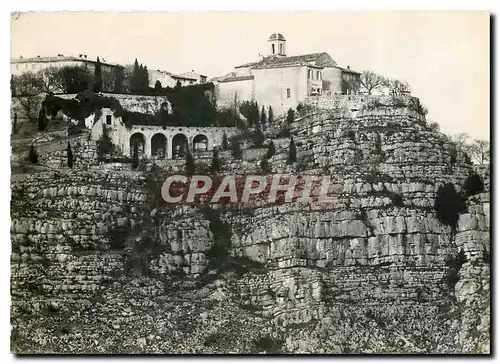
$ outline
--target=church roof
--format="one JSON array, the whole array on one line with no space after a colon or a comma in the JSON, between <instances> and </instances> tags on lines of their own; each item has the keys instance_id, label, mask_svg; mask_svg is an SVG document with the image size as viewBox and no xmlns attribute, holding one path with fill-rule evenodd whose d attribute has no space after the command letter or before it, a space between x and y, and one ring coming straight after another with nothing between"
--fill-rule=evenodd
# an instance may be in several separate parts
<instances>
[{"instance_id":1,"label":"church roof","mask_svg":"<svg viewBox=\"0 0 500 364\"><path fill-rule=\"evenodd\" d=\"M285 41L285 40L284 36L280 33L274 33L269 37L268 41L278 40L282 40Z\"/></svg>"},{"instance_id":2,"label":"church roof","mask_svg":"<svg viewBox=\"0 0 500 364\"><path fill-rule=\"evenodd\" d=\"M235 67L236 68L244 68L248 67L253 68L275 68L284 67L303 66L330 67L336 67L337 63L331 58L329 54L325 52L315 53L286 57L281 56L272 56L264 57L261 61L248 63Z\"/></svg>"}]
</instances>

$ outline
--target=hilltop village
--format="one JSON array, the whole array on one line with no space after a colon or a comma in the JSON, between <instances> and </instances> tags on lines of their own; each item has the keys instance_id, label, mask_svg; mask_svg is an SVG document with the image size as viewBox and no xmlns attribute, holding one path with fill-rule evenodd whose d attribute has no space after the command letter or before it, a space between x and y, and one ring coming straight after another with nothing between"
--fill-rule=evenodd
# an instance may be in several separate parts
<instances>
[{"instance_id":1,"label":"hilltop village","mask_svg":"<svg viewBox=\"0 0 500 364\"><path fill-rule=\"evenodd\" d=\"M338 65L335 55L324 52L289 56L284 34L274 33L266 40L269 52L214 78L191 70L181 74L149 69L137 60L130 66L115 65L103 59L89 60L86 55L12 59L11 212L11 351L17 353L333 353L337 354L490 353L490 181L488 165L475 165L461 147L426 119L427 110L403 82ZM167 204L162 197L162 184L169 175L207 175L216 176L327 176L336 192L326 203L298 199L274 204L256 194L249 204L237 202Z\"/></svg>"}]
</instances>

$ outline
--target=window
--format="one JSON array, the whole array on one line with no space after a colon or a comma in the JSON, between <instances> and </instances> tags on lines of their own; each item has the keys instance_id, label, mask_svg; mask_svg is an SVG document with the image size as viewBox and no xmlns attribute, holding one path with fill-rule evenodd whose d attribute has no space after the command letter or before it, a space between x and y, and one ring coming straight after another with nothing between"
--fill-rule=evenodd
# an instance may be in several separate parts
<instances>
[{"instance_id":1,"label":"window","mask_svg":"<svg viewBox=\"0 0 500 364\"><path fill-rule=\"evenodd\" d=\"M279 46L280 54L283 54L283 44L280 44Z\"/></svg>"},{"instance_id":2,"label":"window","mask_svg":"<svg viewBox=\"0 0 500 364\"><path fill-rule=\"evenodd\" d=\"M316 79L320 80L321 79L320 76L320 71L316 71Z\"/></svg>"},{"instance_id":3,"label":"window","mask_svg":"<svg viewBox=\"0 0 500 364\"><path fill-rule=\"evenodd\" d=\"M272 54L275 54L275 46L276 45L272 44Z\"/></svg>"},{"instance_id":4,"label":"window","mask_svg":"<svg viewBox=\"0 0 500 364\"><path fill-rule=\"evenodd\" d=\"M291 98L291 90L292 89L288 88L286 90L286 96L287 98Z\"/></svg>"},{"instance_id":5,"label":"window","mask_svg":"<svg viewBox=\"0 0 500 364\"><path fill-rule=\"evenodd\" d=\"M309 69L308 72L308 78L311 79L313 78L313 71Z\"/></svg>"},{"instance_id":6,"label":"window","mask_svg":"<svg viewBox=\"0 0 500 364\"><path fill-rule=\"evenodd\" d=\"M112 117L111 115L106 115L106 123L107 125L111 125Z\"/></svg>"}]
</instances>

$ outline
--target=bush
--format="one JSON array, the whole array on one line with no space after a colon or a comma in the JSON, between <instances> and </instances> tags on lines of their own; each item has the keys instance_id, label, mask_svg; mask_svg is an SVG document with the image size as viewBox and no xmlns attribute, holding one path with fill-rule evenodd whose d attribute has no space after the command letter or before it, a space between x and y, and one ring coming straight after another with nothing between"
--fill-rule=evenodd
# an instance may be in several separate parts
<instances>
[{"instance_id":1,"label":"bush","mask_svg":"<svg viewBox=\"0 0 500 364\"><path fill-rule=\"evenodd\" d=\"M460 250L457 256L450 258L446 261L446 265L447 265L449 269L447 274L445 278L447 284L450 290L454 290L455 285L459 280L459 272L463 265L467 260L463 250Z\"/></svg>"},{"instance_id":2,"label":"bush","mask_svg":"<svg viewBox=\"0 0 500 364\"><path fill-rule=\"evenodd\" d=\"M224 262L230 255L231 243L231 230L228 224L223 222L220 217L219 212L208 206L202 209L202 211L209 223L209 228L213 235L214 243L206 253L207 259L208 257L210 267L222 266Z\"/></svg>"},{"instance_id":3,"label":"bush","mask_svg":"<svg viewBox=\"0 0 500 364\"><path fill-rule=\"evenodd\" d=\"M484 191L484 184L480 176L475 172L472 172L465 181L463 187L468 197L469 196L473 196L479 193Z\"/></svg>"},{"instance_id":4,"label":"bush","mask_svg":"<svg viewBox=\"0 0 500 364\"><path fill-rule=\"evenodd\" d=\"M268 150L266 156L267 159L271 158L276 152L275 146L272 140L268 144Z\"/></svg>"},{"instance_id":5,"label":"bush","mask_svg":"<svg viewBox=\"0 0 500 364\"><path fill-rule=\"evenodd\" d=\"M224 150L228 150L229 148L228 138L226 133L223 133L222 142L222 149Z\"/></svg>"},{"instance_id":6,"label":"bush","mask_svg":"<svg viewBox=\"0 0 500 364\"><path fill-rule=\"evenodd\" d=\"M443 224L450 226L454 230L456 230L460 213L465 212L466 208L465 201L462 195L457 192L453 184L447 182L447 184L440 186L437 193L434 206L438 220Z\"/></svg>"},{"instance_id":7,"label":"bush","mask_svg":"<svg viewBox=\"0 0 500 364\"><path fill-rule=\"evenodd\" d=\"M104 155L112 153L114 149L114 146L110 138L107 134L108 133L103 133L97 142L97 150L98 156L102 158Z\"/></svg>"},{"instance_id":8,"label":"bush","mask_svg":"<svg viewBox=\"0 0 500 364\"><path fill-rule=\"evenodd\" d=\"M35 149L33 145L31 145L29 153L29 158L30 162L35 164L38 163L39 156Z\"/></svg>"},{"instance_id":9,"label":"bush","mask_svg":"<svg viewBox=\"0 0 500 364\"><path fill-rule=\"evenodd\" d=\"M241 143L237 140L233 140L232 145L231 143L232 151L232 157L236 159L241 159L242 157L242 150L240 144Z\"/></svg>"}]
</instances>

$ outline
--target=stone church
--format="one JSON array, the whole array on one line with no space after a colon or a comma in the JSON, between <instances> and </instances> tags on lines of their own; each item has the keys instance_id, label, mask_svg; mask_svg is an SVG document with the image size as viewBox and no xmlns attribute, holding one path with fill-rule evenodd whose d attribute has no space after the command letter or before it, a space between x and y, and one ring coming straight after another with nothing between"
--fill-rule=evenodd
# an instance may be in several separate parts
<instances>
[{"instance_id":1,"label":"stone church","mask_svg":"<svg viewBox=\"0 0 500 364\"><path fill-rule=\"evenodd\" d=\"M348 67L344 68L338 66L329 54L325 52L300 55L296 56L287 56L286 49L286 39L281 33L272 33L268 40L268 54L259 61L236 66L232 72L224 76L212 80L216 86L216 93L218 105L222 107L230 105L235 99L239 101L252 100L257 101L259 105L272 106L276 114L283 113L290 108L295 108L299 102L304 101L306 97L317 95L352 94L358 94L360 73L352 70Z\"/></svg>"}]
</instances>

